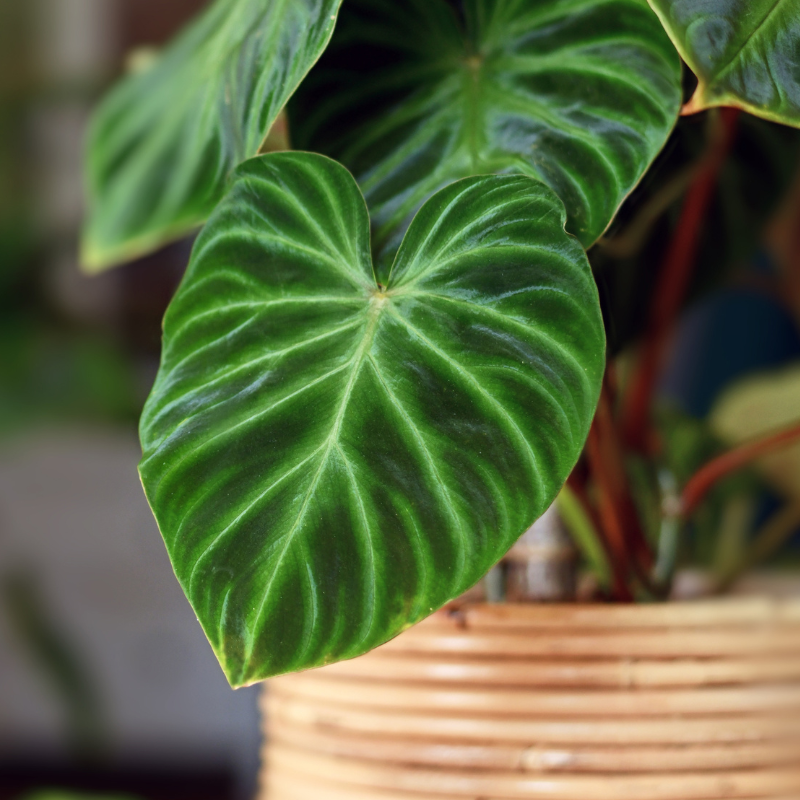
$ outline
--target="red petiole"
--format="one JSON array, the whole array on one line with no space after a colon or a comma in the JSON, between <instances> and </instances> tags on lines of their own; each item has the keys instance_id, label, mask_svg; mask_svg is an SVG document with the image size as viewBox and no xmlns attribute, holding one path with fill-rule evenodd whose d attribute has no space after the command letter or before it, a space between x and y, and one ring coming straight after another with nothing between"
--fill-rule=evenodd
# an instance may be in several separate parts
<instances>
[{"instance_id":1,"label":"red petiole","mask_svg":"<svg viewBox=\"0 0 800 800\"><path fill-rule=\"evenodd\" d=\"M641 452L648 451L648 434L652 404L657 379L661 369L668 339L690 284L700 240L700 233L713 197L719 174L733 143L739 110L727 108L720 111L721 125L711 143L705 163L700 167L686 195L677 227L661 267L637 370L630 381L623 408L623 438L627 445Z\"/></svg>"},{"instance_id":2,"label":"red petiole","mask_svg":"<svg viewBox=\"0 0 800 800\"><path fill-rule=\"evenodd\" d=\"M712 460L699 470L686 484L683 491L680 511L683 517L690 516L713 486L719 481L735 471L747 465L766 453L800 440L800 423L791 427L737 447Z\"/></svg>"}]
</instances>

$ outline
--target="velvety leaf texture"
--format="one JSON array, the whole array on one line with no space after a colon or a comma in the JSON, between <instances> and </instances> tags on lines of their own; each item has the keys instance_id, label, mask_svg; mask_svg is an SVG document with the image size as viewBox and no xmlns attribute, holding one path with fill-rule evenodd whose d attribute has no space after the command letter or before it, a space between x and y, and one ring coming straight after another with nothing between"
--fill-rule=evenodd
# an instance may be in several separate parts
<instances>
[{"instance_id":1,"label":"velvety leaf texture","mask_svg":"<svg viewBox=\"0 0 800 800\"><path fill-rule=\"evenodd\" d=\"M555 190L568 208L567 229L588 247L602 234L620 205L663 146L676 121L681 99L680 60L646 0L465 0L461 15L445 0L347 0L329 50L302 87L291 113L296 145L337 157L357 176L370 208L379 252L394 253L407 222L426 197L453 180L473 174L517 172L541 178Z\"/></svg>"},{"instance_id":2,"label":"velvety leaf texture","mask_svg":"<svg viewBox=\"0 0 800 800\"><path fill-rule=\"evenodd\" d=\"M368 212L355 180L345 168L319 154L281 153L256 158L240 166L231 192L218 208L196 243L187 275L165 319L163 363L142 419L142 479L176 572L232 684L243 685L269 676L357 656L392 637L473 585L552 502L581 452L597 400L604 363L604 335L597 293L585 254L576 239L564 233L564 206L546 185L523 176L475 176L452 184L427 201L410 226L385 287L376 283L371 262Z\"/></svg>"},{"instance_id":3,"label":"velvety leaf texture","mask_svg":"<svg viewBox=\"0 0 800 800\"><path fill-rule=\"evenodd\" d=\"M686 110L687 114L716 106L735 106L772 121L800 126L800 0L649 0L685 61L698 77L698 86Z\"/></svg>"},{"instance_id":4,"label":"velvety leaf texture","mask_svg":"<svg viewBox=\"0 0 800 800\"><path fill-rule=\"evenodd\" d=\"M188 232L204 222L224 192L231 171L241 162L257 154L280 110L326 46L332 34L341 0L217 0L145 71L125 79L99 107L91 127L87 157L89 197L89 216L84 235L82 259L86 268L95 271L140 255Z\"/></svg>"}]
</instances>

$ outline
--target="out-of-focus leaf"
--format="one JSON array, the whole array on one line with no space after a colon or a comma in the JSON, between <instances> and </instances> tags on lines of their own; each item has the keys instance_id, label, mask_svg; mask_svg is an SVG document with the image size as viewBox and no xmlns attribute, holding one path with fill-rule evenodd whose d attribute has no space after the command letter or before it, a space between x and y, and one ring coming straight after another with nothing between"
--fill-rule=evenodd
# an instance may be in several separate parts
<instances>
[{"instance_id":1,"label":"out-of-focus leaf","mask_svg":"<svg viewBox=\"0 0 800 800\"><path fill-rule=\"evenodd\" d=\"M618 208L664 144L674 124L680 103L680 61L647 3L636 0L466 0L461 17L445 0L348 0L330 48L298 96L292 119L297 146L330 154L350 168L360 182L372 214L378 251L393 253L410 218L426 197L451 181L472 174L519 172L541 178L557 192L568 209L567 229L587 247L604 231Z\"/></svg>"},{"instance_id":2,"label":"out-of-focus leaf","mask_svg":"<svg viewBox=\"0 0 800 800\"><path fill-rule=\"evenodd\" d=\"M34 317L11 316L0 327L0 438L12 435L31 426L55 423L97 421L135 423L141 401L132 367L119 348L97 336L51 329Z\"/></svg>"},{"instance_id":3,"label":"out-of-focus leaf","mask_svg":"<svg viewBox=\"0 0 800 800\"><path fill-rule=\"evenodd\" d=\"M717 485L693 516L690 530L686 532L679 554L679 565L711 568L719 558L720 551L726 549L721 543L722 539L738 540L742 521L742 504L751 503L764 486L752 471L742 470L731 475ZM670 406L657 409L656 423L662 444L661 456L656 463L642 464L642 469L649 467L651 486L657 486L666 477L674 477L676 490L680 490L696 472L725 449L725 445L714 432L707 419L699 419ZM659 479L658 470L664 470L669 474ZM654 510L663 517L660 502Z\"/></svg>"},{"instance_id":4,"label":"out-of-focus leaf","mask_svg":"<svg viewBox=\"0 0 800 800\"><path fill-rule=\"evenodd\" d=\"M223 195L232 168L258 152L285 103L329 42L341 0L217 0L148 68L125 79L101 105L91 126L88 154L89 216L84 235L82 260L87 270L96 271L143 254L200 226Z\"/></svg>"},{"instance_id":5,"label":"out-of-focus leaf","mask_svg":"<svg viewBox=\"0 0 800 800\"><path fill-rule=\"evenodd\" d=\"M686 109L690 113L717 106L738 106L749 112L773 121L800 126L800 0L649 0L680 53L698 79L698 85Z\"/></svg>"},{"instance_id":6,"label":"out-of-focus leaf","mask_svg":"<svg viewBox=\"0 0 800 800\"><path fill-rule=\"evenodd\" d=\"M164 536L175 571L231 683L238 685L359 655L399 633L473 585L553 501L580 454L596 405L604 364L604 336L597 295L584 250L564 229L564 206L548 186L524 176L479 176L456 181L426 202L411 224L385 285L376 282L369 246L369 219L363 197L348 170L321 155L283 152L254 159L239 168L234 185L196 243L186 278L165 318L162 366L141 422L143 484Z\"/></svg>"},{"instance_id":7,"label":"out-of-focus leaf","mask_svg":"<svg viewBox=\"0 0 800 800\"><path fill-rule=\"evenodd\" d=\"M89 758L95 757L104 752L108 744L109 733L102 703L90 670L75 642L65 633L52 613L34 576L22 571L0 575L0 608L11 624L17 639L34 667L56 695L65 713L70 743L76 755Z\"/></svg>"},{"instance_id":8,"label":"out-of-focus leaf","mask_svg":"<svg viewBox=\"0 0 800 800\"><path fill-rule=\"evenodd\" d=\"M692 475L706 463L720 453L722 447L721 443L711 430L708 422L680 411L673 407L663 407L658 409L655 420L662 447L661 459L663 466L673 474L680 486L686 483Z\"/></svg>"},{"instance_id":9,"label":"out-of-focus leaf","mask_svg":"<svg viewBox=\"0 0 800 800\"><path fill-rule=\"evenodd\" d=\"M710 422L715 433L730 445L736 445L798 423L800 419L800 363L787 368L747 378L738 382L723 393L711 413ZM787 496L796 500L800 499L800 444L794 444L780 449L762 457L757 463L763 474L775 488Z\"/></svg>"}]
</instances>

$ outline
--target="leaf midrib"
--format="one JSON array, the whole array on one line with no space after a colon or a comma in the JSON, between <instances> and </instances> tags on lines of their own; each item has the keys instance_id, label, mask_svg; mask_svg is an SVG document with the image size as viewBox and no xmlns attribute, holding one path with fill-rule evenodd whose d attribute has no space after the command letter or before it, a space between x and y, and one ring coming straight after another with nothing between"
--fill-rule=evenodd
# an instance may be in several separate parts
<instances>
[{"instance_id":1,"label":"leaf midrib","mask_svg":"<svg viewBox=\"0 0 800 800\"><path fill-rule=\"evenodd\" d=\"M285 543L272 567L272 573L266 587L257 611L252 629L253 633L247 645L244 656L241 679L243 679L251 665L257 632L260 626L260 620L281 565L289 550L300 528L332 451L339 446L339 437L342 425L355 384L360 374L375 337L383 309L388 303L386 296L375 292L370 302L369 320L360 344L350 363L352 367L351 374L342 396L334 423L325 443L320 447L325 449L317 469L307 490L293 526L286 535Z\"/></svg>"}]
</instances>

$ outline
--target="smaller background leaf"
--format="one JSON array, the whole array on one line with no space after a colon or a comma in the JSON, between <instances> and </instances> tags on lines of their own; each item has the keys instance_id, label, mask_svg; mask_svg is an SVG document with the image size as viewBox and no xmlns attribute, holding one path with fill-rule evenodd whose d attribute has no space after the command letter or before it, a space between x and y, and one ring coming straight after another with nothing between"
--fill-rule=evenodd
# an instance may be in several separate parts
<instances>
[{"instance_id":1,"label":"smaller background leaf","mask_svg":"<svg viewBox=\"0 0 800 800\"><path fill-rule=\"evenodd\" d=\"M85 230L82 261L93 272L144 254L202 224L222 196L231 171L241 162L257 154L285 103L326 46L333 31L340 0L217 0L148 66L121 82L99 107L90 131L88 154L89 217Z\"/></svg>"},{"instance_id":2,"label":"smaller background leaf","mask_svg":"<svg viewBox=\"0 0 800 800\"><path fill-rule=\"evenodd\" d=\"M735 106L770 120L800 127L800 0L706 0L699 2L680 0L649 0L682 57L697 76L699 84L685 111L689 113L716 106Z\"/></svg>"},{"instance_id":3,"label":"smaller background leaf","mask_svg":"<svg viewBox=\"0 0 800 800\"><path fill-rule=\"evenodd\" d=\"M730 445L735 445L800 422L800 363L790 367L745 379L726 390L717 402L710 416L710 423L715 433ZM800 444L795 444L775 451L759 459L758 464L762 472L772 485L788 498L800 501Z\"/></svg>"}]
</instances>

